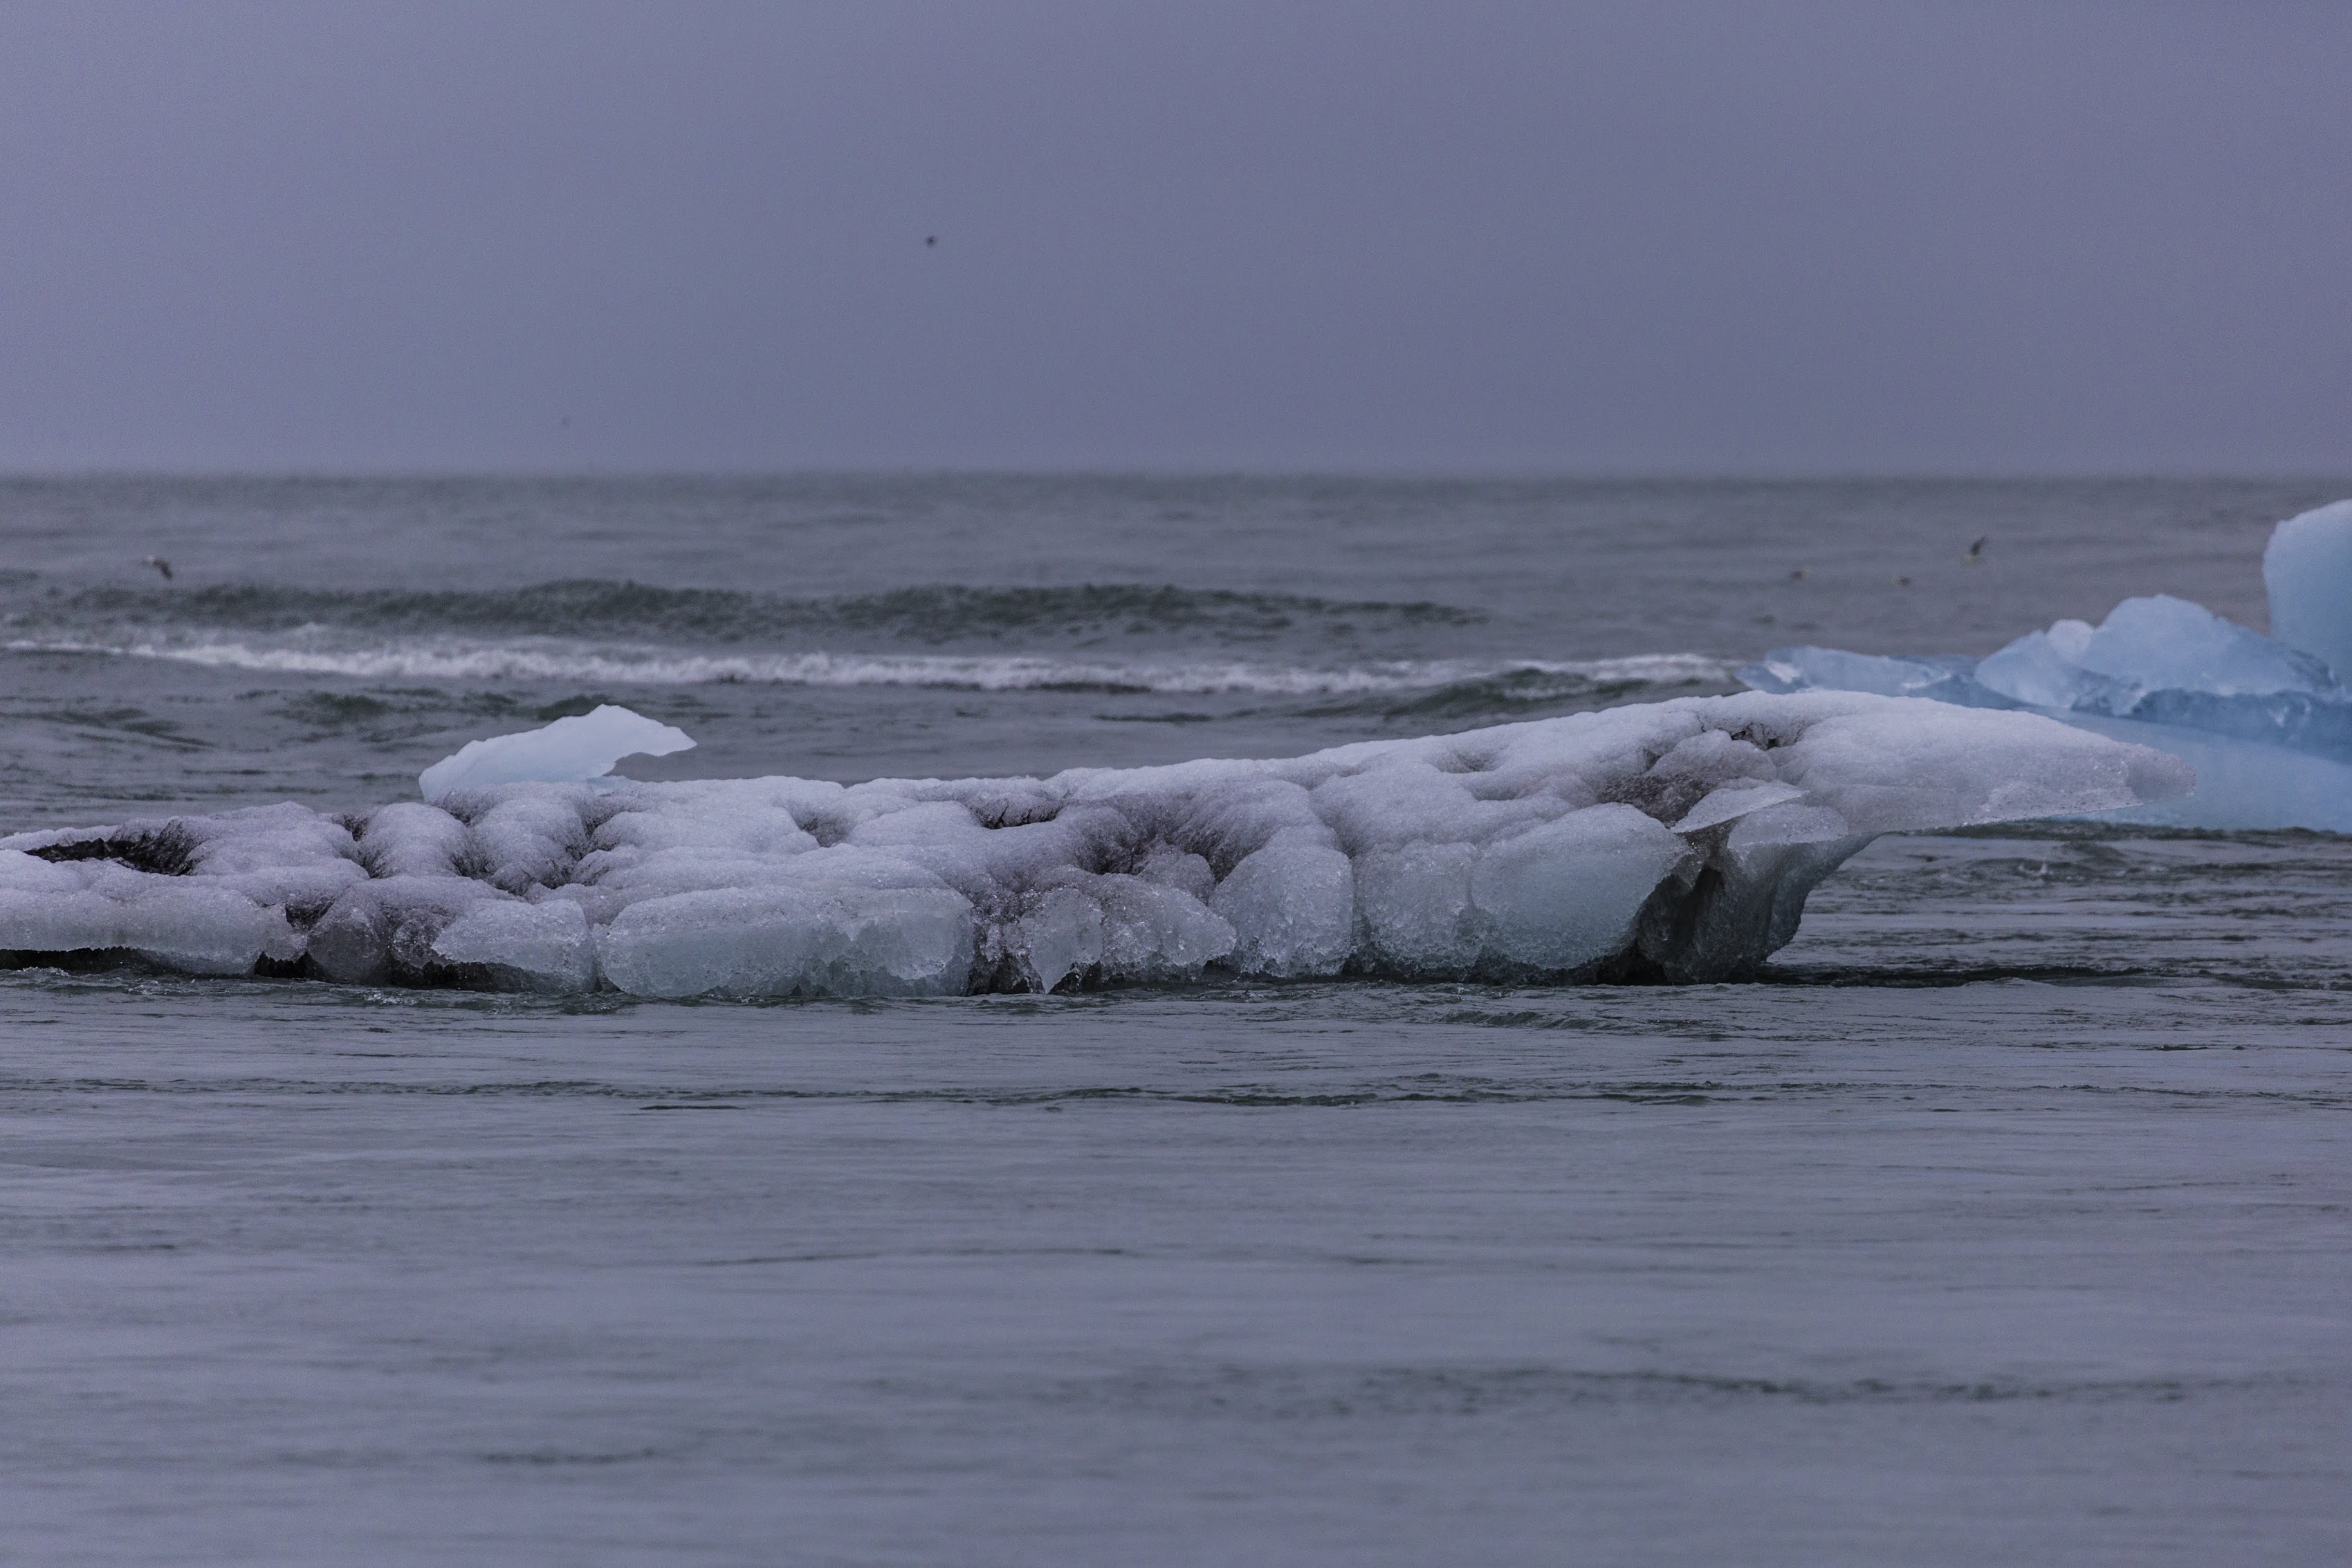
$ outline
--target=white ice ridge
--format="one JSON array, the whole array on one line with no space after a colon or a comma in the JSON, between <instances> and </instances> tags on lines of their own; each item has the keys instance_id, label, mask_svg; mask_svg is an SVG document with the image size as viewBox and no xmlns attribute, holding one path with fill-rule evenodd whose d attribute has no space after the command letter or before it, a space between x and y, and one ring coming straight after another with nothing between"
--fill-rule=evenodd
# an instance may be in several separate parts
<instances>
[{"instance_id":1,"label":"white ice ridge","mask_svg":"<svg viewBox=\"0 0 2352 1568\"><path fill-rule=\"evenodd\" d=\"M698 744L682 731L609 703L583 716L562 716L540 729L475 740L420 774L420 790L427 801L436 801L457 791L513 782L581 782L605 777L623 758L637 755L663 756L692 748Z\"/></svg>"},{"instance_id":2,"label":"white ice ridge","mask_svg":"<svg viewBox=\"0 0 2352 1568\"><path fill-rule=\"evenodd\" d=\"M2113 812L2119 821L2221 829L2304 828L2352 833L2352 695L2341 679L2352 671L2352 502L2345 500L2278 524L2263 559L2274 635L2264 637L2184 600L2161 595L2125 600L2097 626L2072 619L2021 636L1987 658L1869 655L1811 647L1777 650L1738 674L1750 686L1766 692L1861 691L1986 708L2023 708L2167 751L2192 764L2200 783L2189 797Z\"/></svg>"},{"instance_id":3,"label":"white ice ridge","mask_svg":"<svg viewBox=\"0 0 2352 1568\"><path fill-rule=\"evenodd\" d=\"M657 998L944 994L1191 979L1210 969L1247 976L1710 980L1743 976L1792 937L1811 888L1875 834L2106 810L2183 794L2193 779L2176 759L2037 717L1848 694L1746 695L1624 707L1424 739L1363 743L1286 760L1209 760L1136 770L1076 769L1046 779L885 779L852 786L788 778L675 783L501 783L337 818L291 806L0 838L0 948L16 959L122 948L194 973L307 975L347 984L449 984L565 992L604 988Z\"/></svg>"}]
</instances>

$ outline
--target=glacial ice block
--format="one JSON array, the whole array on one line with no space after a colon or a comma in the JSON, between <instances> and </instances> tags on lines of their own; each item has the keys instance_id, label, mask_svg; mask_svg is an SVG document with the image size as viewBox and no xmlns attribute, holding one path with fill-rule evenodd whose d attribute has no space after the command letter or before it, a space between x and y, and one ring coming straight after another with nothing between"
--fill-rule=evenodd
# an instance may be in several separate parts
<instances>
[{"instance_id":1,"label":"glacial ice block","mask_svg":"<svg viewBox=\"0 0 2352 1568\"><path fill-rule=\"evenodd\" d=\"M1284 760L1207 760L1146 769L1076 769L1046 779L883 779L853 786L786 778L672 783L507 781L334 818L296 807L0 838L0 950L18 960L78 951L131 949L169 968L309 975L346 984L451 985L558 992L605 988L653 998L929 995L1181 980L1213 971L1273 978L1721 979L1746 974L1794 935L1810 889L1875 834L2154 805L2188 792L2190 770L2170 756L2028 715L1854 694L1748 695L1625 707L1424 739L1370 742Z\"/></svg>"},{"instance_id":2,"label":"glacial ice block","mask_svg":"<svg viewBox=\"0 0 2352 1568\"><path fill-rule=\"evenodd\" d=\"M1738 674L1752 688L1771 693L1907 687L1940 704L2038 712L2072 725L2166 751L2190 765L2198 781L2191 795L2099 813L2119 822L2225 831L2294 828L2352 832L2352 695L2328 687L2305 655L2222 621L2233 657L2200 679L2228 691L2147 684L2168 678L2192 638L2137 667L2113 655L2115 643L2099 642L2136 607L2159 601L2129 601L2101 628L2069 621L2020 639L1981 662L1866 656L1811 648L1780 649ZM2195 633L2218 618L2176 599L2158 613ZM1940 671L1932 681L1909 677L1930 668Z\"/></svg>"},{"instance_id":3,"label":"glacial ice block","mask_svg":"<svg viewBox=\"0 0 2352 1568\"><path fill-rule=\"evenodd\" d=\"M2019 638L1983 660L1927 655L1867 655L1811 647L1776 650L1738 674L1751 688L1778 695L1816 690L1869 691L1976 707L2027 709L2166 751L2190 763L2200 781L2190 796L2103 813L2119 821L2223 830L2294 828L2352 832L2352 693L2339 684L2337 671L2352 668L2352 500L2291 518L2276 528L2263 563L2272 599L2273 637L2236 625L2193 603L2166 595L2126 599L2098 626L2069 619Z\"/></svg>"},{"instance_id":4,"label":"glacial ice block","mask_svg":"<svg viewBox=\"0 0 2352 1568\"><path fill-rule=\"evenodd\" d=\"M512 782L577 782L604 778L623 758L636 755L663 756L692 748L697 743L679 729L656 722L627 708L607 704L585 715L562 717L539 729L473 741L420 774L420 789L426 802L436 802L455 791Z\"/></svg>"},{"instance_id":5,"label":"glacial ice block","mask_svg":"<svg viewBox=\"0 0 2352 1568\"><path fill-rule=\"evenodd\" d=\"M2300 515L2278 525L2263 554L2263 578L2269 601L2272 636L2326 663L2338 684L2352 684L2352 500L2347 498Z\"/></svg>"}]
</instances>

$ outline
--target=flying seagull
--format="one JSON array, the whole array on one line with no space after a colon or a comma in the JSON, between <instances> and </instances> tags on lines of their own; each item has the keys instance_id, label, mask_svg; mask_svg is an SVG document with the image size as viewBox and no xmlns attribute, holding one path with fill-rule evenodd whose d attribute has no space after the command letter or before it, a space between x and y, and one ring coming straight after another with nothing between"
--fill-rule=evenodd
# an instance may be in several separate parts
<instances>
[{"instance_id":1,"label":"flying seagull","mask_svg":"<svg viewBox=\"0 0 2352 1568\"><path fill-rule=\"evenodd\" d=\"M163 580L171 580L173 576L173 567L167 559L159 556L152 555L143 558L142 563L158 570Z\"/></svg>"},{"instance_id":2,"label":"flying seagull","mask_svg":"<svg viewBox=\"0 0 2352 1568\"><path fill-rule=\"evenodd\" d=\"M1989 543L1989 536L1980 536L1969 546L1965 559L1971 565L1981 564L1984 550Z\"/></svg>"}]
</instances>

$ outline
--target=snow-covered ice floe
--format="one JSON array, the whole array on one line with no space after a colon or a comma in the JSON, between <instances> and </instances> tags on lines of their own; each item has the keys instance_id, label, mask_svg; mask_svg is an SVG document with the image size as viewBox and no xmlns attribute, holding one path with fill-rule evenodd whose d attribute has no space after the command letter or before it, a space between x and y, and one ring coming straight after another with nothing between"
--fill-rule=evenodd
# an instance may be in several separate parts
<instances>
[{"instance_id":1,"label":"snow-covered ice floe","mask_svg":"<svg viewBox=\"0 0 2352 1568\"><path fill-rule=\"evenodd\" d=\"M2027 710L2168 752L2190 763L2199 781L2190 796L2103 813L2124 821L2213 829L2303 828L2352 832L2352 696L2338 678L2352 672L2352 501L2341 501L2281 523L2264 554L2273 636L2256 634L2187 601L2162 595L2125 600L2098 626L2070 619L2020 638L1986 658L1869 655L1812 647L1777 650L1738 674L1748 685L1763 692L1859 691L1979 708Z\"/></svg>"},{"instance_id":2,"label":"snow-covered ice floe","mask_svg":"<svg viewBox=\"0 0 2352 1568\"><path fill-rule=\"evenodd\" d=\"M564 993L605 987L648 998L922 995L1187 979L1211 969L1246 976L1714 980L1745 974L1793 936L1809 891L1875 834L2108 810L2183 795L2193 779L2177 759L2038 717L1847 694L1744 695L1624 707L1437 737L1357 744L1288 760L1212 760L1133 770L1076 769L1045 779L501 782L341 817L286 806L0 838L0 949L18 958L122 949L191 973L304 975L345 983L451 984Z\"/></svg>"}]
</instances>

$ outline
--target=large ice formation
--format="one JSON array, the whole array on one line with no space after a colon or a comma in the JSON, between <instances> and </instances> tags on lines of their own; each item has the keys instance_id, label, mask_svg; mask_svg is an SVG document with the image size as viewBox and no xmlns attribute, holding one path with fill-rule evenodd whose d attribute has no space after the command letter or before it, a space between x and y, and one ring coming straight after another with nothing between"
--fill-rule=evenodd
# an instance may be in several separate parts
<instances>
[{"instance_id":1,"label":"large ice formation","mask_svg":"<svg viewBox=\"0 0 2352 1568\"><path fill-rule=\"evenodd\" d=\"M624 758L638 755L662 756L693 748L697 743L679 729L658 723L625 707L606 704L587 714L559 718L540 729L477 740L425 770L418 782L425 800L435 802L457 791L509 782L572 782L602 779Z\"/></svg>"},{"instance_id":2,"label":"large ice formation","mask_svg":"<svg viewBox=\"0 0 2352 1568\"><path fill-rule=\"evenodd\" d=\"M1042 779L877 780L851 787L791 778L673 783L503 781L337 818L293 805L0 838L0 949L19 957L124 949L193 973L307 975L345 983L455 984L568 993L603 986L646 997L931 994L1190 978L1208 969L1265 977L1718 979L1746 973L1792 937L1811 888L1875 834L2113 809L2182 794L2192 779L2176 759L2039 718L1849 694L1746 695L1633 706L1423 739L1358 744L1289 760L1210 760L1135 770L1076 769Z\"/></svg>"},{"instance_id":3,"label":"large ice formation","mask_svg":"<svg viewBox=\"0 0 2352 1568\"><path fill-rule=\"evenodd\" d=\"M1963 706L2030 710L2169 752L2192 764L2199 785L2187 798L2131 807L2109 815L2129 821L2221 829L2305 828L2352 832L2352 692L2342 687L2338 673L2352 671L2352 501L2346 500L2279 524L2263 558L2274 635L2254 633L2188 601L2162 595L2125 600L2097 626L2071 619L2019 638L1983 660L1942 656L1874 656L1812 647L1777 650L1738 674L1749 686L1767 693L1841 690L1927 698Z\"/></svg>"}]
</instances>

